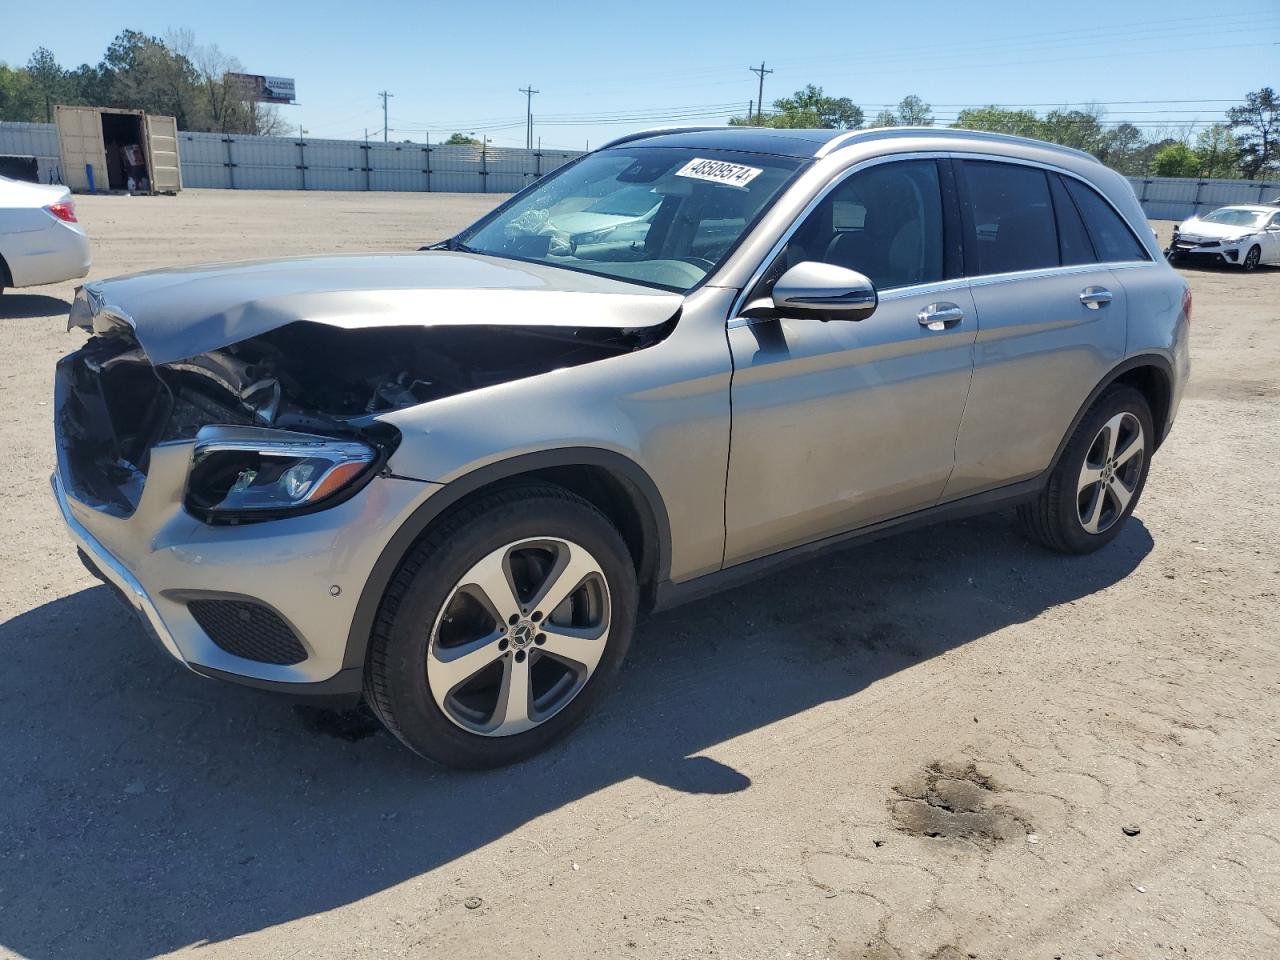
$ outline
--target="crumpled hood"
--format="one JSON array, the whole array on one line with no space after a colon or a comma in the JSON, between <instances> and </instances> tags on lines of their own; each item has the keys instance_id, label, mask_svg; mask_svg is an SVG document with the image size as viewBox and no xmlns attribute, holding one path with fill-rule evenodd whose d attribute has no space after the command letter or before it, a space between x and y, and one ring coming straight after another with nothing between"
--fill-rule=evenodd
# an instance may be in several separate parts
<instances>
[{"instance_id":1,"label":"crumpled hood","mask_svg":"<svg viewBox=\"0 0 1280 960\"><path fill-rule=\"evenodd\" d=\"M102 333L122 323L133 328L137 341L153 364L169 363L240 342L300 320L351 329L392 326L487 325L617 328L641 328L664 323L677 313L683 298L678 294L550 266L444 251L305 257L158 270L87 284L77 293L68 324Z\"/></svg>"}]
</instances>

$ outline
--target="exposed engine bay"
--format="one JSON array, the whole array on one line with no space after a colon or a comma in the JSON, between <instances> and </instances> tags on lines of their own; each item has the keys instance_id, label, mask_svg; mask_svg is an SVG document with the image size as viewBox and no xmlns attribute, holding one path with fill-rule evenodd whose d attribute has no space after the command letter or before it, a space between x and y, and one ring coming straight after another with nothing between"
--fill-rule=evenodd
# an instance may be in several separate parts
<instances>
[{"instance_id":1,"label":"exposed engine bay","mask_svg":"<svg viewBox=\"0 0 1280 960\"><path fill-rule=\"evenodd\" d=\"M193 439L201 428L213 424L256 426L332 436L355 436L381 446L393 430L377 423L377 415L481 388L639 350L663 340L675 325L670 322L640 329L506 326L392 327L351 330L301 320L235 344L172 363L152 365L127 329L94 338L60 363L57 387L59 454L84 500L117 515L128 515L136 507L148 469L151 448L163 442Z\"/></svg>"}]
</instances>

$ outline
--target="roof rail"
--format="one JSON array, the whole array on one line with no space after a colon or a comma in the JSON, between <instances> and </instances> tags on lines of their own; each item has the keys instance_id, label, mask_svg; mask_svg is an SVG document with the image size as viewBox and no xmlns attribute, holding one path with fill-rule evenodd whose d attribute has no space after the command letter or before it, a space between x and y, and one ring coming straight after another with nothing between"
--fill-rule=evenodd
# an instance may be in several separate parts
<instances>
[{"instance_id":1,"label":"roof rail","mask_svg":"<svg viewBox=\"0 0 1280 960\"><path fill-rule=\"evenodd\" d=\"M814 155L818 158L824 157L839 149L869 140L892 139L910 135L917 136L924 134L946 138L983 140L999 143L1030 144L1060 152L1071 154L1098 163L1102 162L1093 155L1081 150L1032 138L965 128L921 126L904 126L853 130L834 138L822 146Z\"/></svg>"},{"instance_id":2,"label":"roof rail","mask_svg":"<svg viewBox=\"0 0 1280 960\"><path fill-rule=\"evenodd\" d=\"M652 128L624 135L608 142L596 149L602 150L630 142L658 136L676 133L698 132L710 130L722 129L723 125L686 125L682 126L671 126Z\"/></svg>"}]
</instances>

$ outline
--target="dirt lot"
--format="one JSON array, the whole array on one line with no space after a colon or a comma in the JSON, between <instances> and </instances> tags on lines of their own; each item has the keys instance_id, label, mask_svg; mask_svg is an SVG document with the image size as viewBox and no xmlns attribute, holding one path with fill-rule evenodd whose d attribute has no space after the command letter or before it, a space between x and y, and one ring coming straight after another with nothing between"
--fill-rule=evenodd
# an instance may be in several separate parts
<instances>
[{"instance_id":1,"label":"dirt lot","mask_svg":"<svg viewBox=\"0 0 1280 960\"><path fill-rule=\"evenodd\" d=\"M1024 544L1003 514L957 523L857 549L647 622L615 696L571 741L525 766L475 776L422 764L382 733L192 675L166 659L79 564L49 499L51 376L55 359L82 340L63 331L71 284L0 297L4 497L0 518L0 956L135 958L173 952L222 957L826 957L856 960L995 958L1273 958L1280 955L1280 561L1276 474L1280 458L1280 269L1252 275L1192 270L1194 382L1134 519L1117 542L1093 558L1065 559ZM82 198L77 204L95 244L94 278L174 263L346 249L405 249L442 236L488 207L486 196L191 192L176 198Z\"/></svg>"}]
</instances>

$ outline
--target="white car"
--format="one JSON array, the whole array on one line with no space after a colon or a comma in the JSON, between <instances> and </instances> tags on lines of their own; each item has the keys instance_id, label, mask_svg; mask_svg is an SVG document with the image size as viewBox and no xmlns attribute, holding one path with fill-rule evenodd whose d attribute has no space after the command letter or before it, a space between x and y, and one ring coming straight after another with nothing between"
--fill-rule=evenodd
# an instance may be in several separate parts
<instances>
[{"instance_id":1,"label":"white car","mask_svg":"<svg viewBox=\"0 0 1280 960\"><path fill-rule=\"evenodd\" d=\"M1280 211L1272 204L1224 206L1204 215L1190 218L1175 228L1167 255L1170 260L1197 259L1240 266L1246 271L1251 271L1261 264L1280 264Z\"/></svg>"},{"instance_id":2,"label":"white car","mask_svg":"<svg viewBox=\"0 0 1280 960\"><path fill-rule=\"evenodd\" d=\"M87 274L92 264L87 234L76 218L74 202L67 187L23 182L0 176L0 288L36 286L79 278Z\"/></svg>"}]
</instances>

